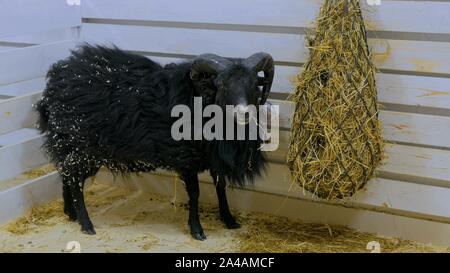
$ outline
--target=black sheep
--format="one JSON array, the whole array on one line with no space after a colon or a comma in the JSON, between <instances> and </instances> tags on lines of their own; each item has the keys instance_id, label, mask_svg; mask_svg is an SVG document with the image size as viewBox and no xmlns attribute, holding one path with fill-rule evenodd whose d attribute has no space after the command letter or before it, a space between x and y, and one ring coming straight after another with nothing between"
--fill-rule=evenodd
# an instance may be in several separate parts
<instances>
[{"instance_id":1,"label":"black sheep","mask_svg":"<svg viewBox=\"0 0 450 273\"><path fill-rule=\"evenodd\" d=\"M171 127L176 119L170 115L173 106L183 104L192 108L194 97L202 97L203 107L213 103L220 106L242 104L255 105L264 104L270 90L274 73L273 59L267 53L257 53L246 59L228 59L212 54L200 55L192 61L162 66L146 57L107 47L84 45L73 51L70 57L53 64L47 75L47 84L42 98L36 105L40 117L38 126L46 136L44 148L60 174L63 182L64 211L72 221L78 220L84 233L96 234L86 209L83 196L83 187L86 179L95 175L101 166L105 166L115 173L148 172L160 168L176 171L184 182L189 196L189 224L192 236L200 240L206 239L198 216L198 202L199 192L198 173L209 169L215 183L219 201L220 215L228 228L239 228L238 224L230 213L226 196L226 181L233 185L244 186L264 169L265 159L259 148L262 140L185 140L175 141L171 136ZM262 70L264 77L257 76Z\"/></svg>"}]
</instances>

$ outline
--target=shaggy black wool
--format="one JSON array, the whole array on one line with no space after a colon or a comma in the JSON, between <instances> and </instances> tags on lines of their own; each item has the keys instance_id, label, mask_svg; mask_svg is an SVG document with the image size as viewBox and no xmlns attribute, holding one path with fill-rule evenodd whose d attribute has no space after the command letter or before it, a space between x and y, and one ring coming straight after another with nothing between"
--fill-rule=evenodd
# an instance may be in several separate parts
<instances>
[{"instance_id":1,"label":"shaggy black wool","mask_svg":"<svg viewBox=\"0 0 450 273\"><path fill-rule=\"evenodd\" d=\"M163 66L143 56L129 53L116 48L110 48L99 46L84 45L73 51L70 57L54 64L49 71L47 77L47 85L42 98L37 104L39 115L39 126L46 136L44 147L50 158L63 176L72 177L77 176L88 177L95 174L102 165L117 173L144 172L152 171L158 168L173 170L180 173L199 172L209 169L227 178L231 185L242 187L253 181L264 169L265 157L259 149L261 141L180 140L176 142L171 135L171 127L177 118L171 118L171 110L175 105L184 104L192 108L194 96L203 97L203 107L217 102L221 96L211 77L206 77L193 81L190 76L192 62L187 62ZM248 71L237 63L229 72L230 80Z\"/></svg>"}]
</instances>

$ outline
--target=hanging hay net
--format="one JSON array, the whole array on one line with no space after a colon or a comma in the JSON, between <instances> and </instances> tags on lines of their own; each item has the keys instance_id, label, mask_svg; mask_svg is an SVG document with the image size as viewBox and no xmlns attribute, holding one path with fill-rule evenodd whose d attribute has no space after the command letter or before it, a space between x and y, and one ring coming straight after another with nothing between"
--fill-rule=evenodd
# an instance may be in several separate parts
<instances>
[{"instance_id":1,"label":"hanging hay net","mask_svg":"<svg viewBox=\"0 0 450 273\"><path fill-rule=\"evenodd\" d=\"M296 105L292 123L292 131L287 161L294 181L320 198L329 199L340 199L351 196L371 178L382 157L383 142L378 118L377 93L374 76L375 70L368 47L365 28L358 0L325 0L321 9L314 35L309 40L310 57L304 67L304 71L296 78L296 88L290 98Z\"/></svg>"}]
</instances>

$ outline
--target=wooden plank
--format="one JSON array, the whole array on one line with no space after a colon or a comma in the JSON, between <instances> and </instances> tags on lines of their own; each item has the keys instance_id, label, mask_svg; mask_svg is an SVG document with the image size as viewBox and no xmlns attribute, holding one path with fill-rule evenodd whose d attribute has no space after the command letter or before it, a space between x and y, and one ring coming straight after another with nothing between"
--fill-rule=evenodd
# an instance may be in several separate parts
<instances>
[{"instance_id":1,"label":"wooden plank","mask_svg":"<svg viewBox=\"0 0 450 273\"><path fill-rule=\"evenodd\" d=\"M25 44L31 44L33 45L47 43L52 43L60 41L69 40L74 40L78 38L78 26L74 27L69 27L57 29L54 29L41 32L33 33L3 37L0 39L0 43L3 42Z\"/></svg>"},{"instance_id":2,"label":"wooden plank","mask_svg":"<svg viewBox=\"0 0 450 273\"><path fill-rule=\"evenodd\" d=\"M375 64L378 68L383 69L399 70L419 72L437 73L450 74L450 43L442 42L415 41L401 40L369 39L369 43L372 49Z\"/></svg>"},{"instance_id":3,"label":"wooden plank","mask_svg":"<svg viewBox=\"0 0 450 273\"><path fill-rule=\"evenodd\" d=\"M81 34L81 40L89 42L98 43L115 44L119 47L128 50L181 54L196 55L208 52L216 53L229 57L238 57L249 56L258 51L266 51L274 54L274 58L280 61L297 61L305 59L300 48L304 48L304 42L300 35L284 34L226 31L168 28L136 26L129 26L94 24L86 23L83 27Z\"/></svg>"},{"instance_id":4,"label":"wooden plank","mask_svg":"<svg viewBox=\"0 0 450 273\"><path fill-rule=\"evenodd\" d=\"M406 32L433 33L448 34L450 33L450 18L448 15L450 12L450 3L442 1L438 2L424 1L382 1L382 4L377 6L368 6L366 1L361 1L363 8L364 17L368 20L368 29L387 31ZM418 18L425 21L422 23L418 23Z\"/></svg>"},{"instance_id":5,"label":"wooden plank","mask_svg":"<svg viewBox=\"0 0 450 273\"><path fill-rule=\"evenodd\" d=\"M0 67L0 85L3 85L11 83L18 82L44 76L51 65L55 62L68 56L70 49L74 48L76 41L70 40L55 43L40 45L0 52L0 63L2 64Z\"/></svg>"},{"instance_id":6,"label":"wooden plank","mask_svg":"<svg viewBox=\"0 0 450 273\"><path fill-rule=\"evenodd\" d=\"M37 136L41 134L39 130L32 128L21 128L23 129L16 130L5 134L1 134L0 137L0 147L3 147L20 143Z\"/></svg>"},{"instance_id":7,"label":"wooden plank","mask_svg":"<svg viewBox=\"0 0 450 273\"><path fill-rule=\"evenodd\" d=\"M244 57L259 51L265 51L271 53L276 61L302 63L306 61L308 53L305 44L303 35L291 34L228 31L172 28L137 26L131 26L100 24L85 24L81 33L81 39L86 42L105 44L115 44L119 47L128 50L164 53L196 55L207 52L213 52L228 57ZM379 68L384 69L433 73L450 73L450 43L440 42L370 39L369 42L373 48L375 63Z\"/></svg>"},{"instance_id":8,"label":"wooden plank","mask_svg":"<svg viewBox=\"0 0 450 273\"><path fill-rule=\"evenodd\" d=\"M52 201L61 196L62 189L61 184L60 177L56 171L43 176L14 186L0 192L0 225L4 224L23 215L34 206L40 203L44 203Z\"/></svg>"},{"instance_id":9,"label":"wooden plank","mask_svg":"<svg viewBox=\"0 0 450 273\"><path fill-rule=\"evenodd\" d=\"M417 106L450 109L450 78L444 78L428 77L385 74L378 74L377 80L378 90L378 98L381 103L391 103L395 104Z\"/></svg>"},{"instance_id":10,"label":"wooden plank","mask_svg":"<svg viewBox=\"0 0 450 273\"><path fill-rule=\"evenodd\" d=\"M450 139L446 136L450 135L450 117L408 113L381 110L379 117L382 123L384 138L389 141L394 141L399 142L450 148ZM294 107L294 103L288 101L276 100L270 100L271 103L275 105L279 105L280 113L280 127L288 129L291 128L292 118Z\"/></svg>"},{"instance_id":11,"label":"wooden plank","mask_svg":"<svg viewBox=\"0 0 450 273\"><path fill-rule=\"evenodd\" d=\"M0 53L4 51L16 49L21 48L26 46L0 46Z\"/></svg>"},{"instance_id":12,"label":"wooden plank","mask_svg":"<svg viewBox=\"0 0 450 273\"><path fill-rule=\"evenodd\" d=\"M253 25L266 26L311 27L317 17L322 1L302 0L260 0L256 1L250 0L241 0L213 2L206 0L199 0L183 1L175 5L171 2L152 0L134 0L125 2L120 0L84 0L82 7L82 16L88 18L157 21L171 21L201 23ZM384 1L380 6L369 6L362 0L364 16L369 22L369 28L386 31L438 33L450 33L450 3L440 2L396 1ZM421 18L427 23L418 23L417 18Z\"/></svg>"},{"instance_id":13,"label":"wooden plank","mask_svg":"<svg viewBox=\"0 0 450 273\"><path fill-rule=\"evenodd\" d=\"M81 14L79 5L69 5L67 1L53 0L42 1L40 0L23 0L5 1L6 0L0 2L0 26L10 26L0 28L0 37L12 36L60 28L77 26L81 25Z\"/></svg>"},{"instance_id":14,"label":"wooden plank","mask_svg":"<svg viewBox=\"0 0 450 273\"><path fill-rule=\"evenodd\" d=\"M27 95L41 91L45 88L46 81L45 77L40 77L29 80L22 81L9 84L0 86L0 95L12 96L14 97Z\"/></svg>"},{"instance_id":15,"label":"wooden plank","mask_svg":"<svg viewBox=\"0 0 450 273\"><path fill-rule=\"evenodd\" d=\"M37 118L37 114L31 105L41 98L41 92L37 92L32 94L19 97L13 98L6 100L0 102L0 135L5 133L23 128L34 126L36 122Z\"/></svg>"},{"instance_id":16,"label":"wooden plank","mask_svg":"<svg viewBox=\"0 0 450 273\"><path fill-rule=\"evenodd\" d=\"M174 5L173 3L154 0L134 0L125 2L118 0L84 0L82 7L82 18L89 18L113 19L132 20L159 21L171 21L201 23L230 24L255 25L289 26L291 27L304 26L311 23L318 12L319 4L311 1L294 1L260 0L256 1L250 0L213 2L206 0L200 0L182 1Z\"/></svg>"},{"instance_id":17,"label":"wooden plank","mask_svg":"<svg viewBox=\"0 0 450 273\"><path fill-rule=\"evenodd\" d=\"M17 144L0 148L0 181L16 176L26 171L44 164L48 162L46 157L41 149L43 142L43 136L37 136L27 141Z\"/></svg>"},{"instance_id":18,"label":"wooden plank","mask_svg":"<svg viewBox=\"0 0 450 273\"><path fill-rule=\"evenodd\" d=\"M450 148L450 117L437 116L418 114L389 111L381 111L379 117L383 124L383 132L385 138L392 141L403 142L425 145L431 145L433 146Z\"/></svg>"},{"instance_id":19,"label":"wooden plank","mask_svg":"<svg viewBox=\"0 0 450 273\"><path fill-rule=\"evenodd\" d=\"M394 177L402 176L405 180L444 186L450 187L450 151L426 148L407 146L403 145L387 144L385 148L385 152L387 156L386 163L379 168L383 176Z\"/></svg>"}]
</instances>

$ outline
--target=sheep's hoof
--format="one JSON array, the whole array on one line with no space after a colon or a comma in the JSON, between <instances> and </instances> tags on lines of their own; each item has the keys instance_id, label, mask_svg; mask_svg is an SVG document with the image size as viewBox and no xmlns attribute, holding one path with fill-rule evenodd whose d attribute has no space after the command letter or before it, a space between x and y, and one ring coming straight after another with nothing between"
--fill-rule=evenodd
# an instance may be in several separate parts
<instances>
[{"instance_id":1,"label":"sheep's hoof","mask_svg":"<svg viewBox=\"0 0 450 273\"><path fill-rule=\"evenodd\" d=\"M83 234L91 235L95 235L96 233L95 229L94 228L90 229L86 229L82 228L81 230Z\"/></svg>"},{"instance_id":2,"label":"sheep's hoof","mask_svg":"<svg viewBox=\"0 0 450 273\"><path fill-rule=\"evenodd\" d=\"M89 235L95 235L96 233L95 228L94 230L93 224L89 221L88 221L84 223L81 223L81 229L82 233Z\"/></svg>"},{"instance_id":3,"label":"sheep's hoof","mask_svg":"<svg viewBox=\"0 0 450 273\"><path fill-rule=\"evenodd\" d=\"M227 228L230 229L237 229L241 227L241 226L238 222L234 221L232 222L227 222L225 223Z\"/></svg>"},{"instance_id":4,"label":"sheep's hoof","mask_svg":"<svg viewBox=\"0 0 450 273\"><path fill-rule=\"evenodd\" d=\"M197 240L202 241L206 240L207 238L203 232L199 232L195 233L191 233L192 237Z\"/></svg>"},{"instance_id":5,"label":"sheep's hoof","mask_svg":"<svg viewBox=\"0 0 450 273\"><path fill-rule=\"evenodd\" d=\"M241 227L241 226L234 218L230 213L228 216L222 216L220 217L221 219L225 224L228 229L237 229Z\"/></svg>"}]
</instances>

